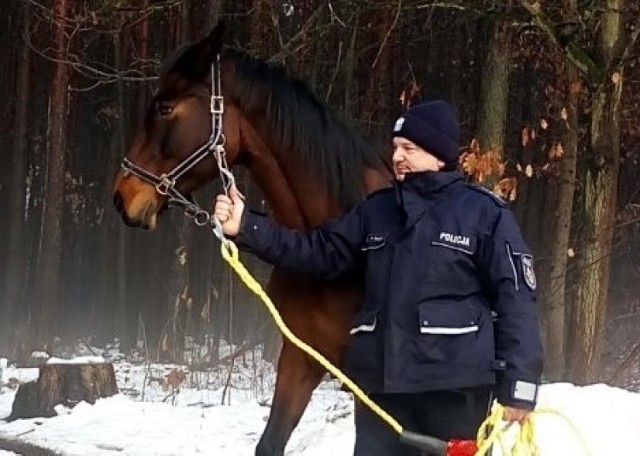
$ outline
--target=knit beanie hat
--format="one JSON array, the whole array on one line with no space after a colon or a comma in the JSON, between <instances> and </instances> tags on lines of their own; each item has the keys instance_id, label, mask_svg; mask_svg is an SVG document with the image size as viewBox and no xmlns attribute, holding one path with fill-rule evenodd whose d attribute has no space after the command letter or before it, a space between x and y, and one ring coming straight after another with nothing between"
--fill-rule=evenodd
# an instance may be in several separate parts
<instances>
[{"instance_id":1,"label":"knit beanie hat","mask_svg":"<svg viewBox=\"0 0 640 456\"><path fill-rule=\"evenodd\" d=\"M413 106L398 118L394 126L392 137L398 136L408 139L437 158L445 163L444 170L452 170L456 168L460 152L459 142L460 138L460 129L453 106L445 101L437 100Z\"/></svg>"}]
</instances>

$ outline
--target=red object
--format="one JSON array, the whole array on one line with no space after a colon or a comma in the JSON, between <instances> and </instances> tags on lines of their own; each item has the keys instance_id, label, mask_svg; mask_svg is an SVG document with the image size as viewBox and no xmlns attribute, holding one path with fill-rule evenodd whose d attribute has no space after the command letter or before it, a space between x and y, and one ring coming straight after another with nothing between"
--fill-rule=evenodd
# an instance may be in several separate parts
<instances>
[{"instance_id":1,"label":"red object","mask_svg":"<svg viewBox=\"0 0 640 456\"><path fill-rule=\"evenodd\" d=\"M448 442L446 456L474 456L477 451L477 447L475 441L469 440L452 440Z\"/></svg>"}]
</instances>

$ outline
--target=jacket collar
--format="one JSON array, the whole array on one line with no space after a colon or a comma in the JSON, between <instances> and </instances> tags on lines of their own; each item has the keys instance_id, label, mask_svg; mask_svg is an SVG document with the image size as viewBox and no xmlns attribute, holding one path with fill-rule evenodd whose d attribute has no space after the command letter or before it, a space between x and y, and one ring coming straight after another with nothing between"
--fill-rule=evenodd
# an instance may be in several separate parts
<instances>
[{"instance_id":1,"label":"jacket collar","mask_svg":"<svg viewBox=\"0 0 640 456\"><path fill-rule=\"evenodd\" d=\"M463 175L457 170L455 171L429 171L407 174L403 182L395 181L396 196L399 204L404 210L407 217L407 224L411 225L416 222L433 202L438 199L448 191L463 181Z\"/></svg>"}]
</instances>

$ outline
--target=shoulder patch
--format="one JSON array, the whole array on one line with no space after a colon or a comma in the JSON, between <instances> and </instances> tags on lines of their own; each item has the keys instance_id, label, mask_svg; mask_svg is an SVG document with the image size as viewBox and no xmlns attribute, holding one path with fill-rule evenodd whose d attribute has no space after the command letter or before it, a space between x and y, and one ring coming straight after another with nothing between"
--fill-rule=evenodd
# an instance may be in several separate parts
<instances>
[{"instance_id":1,"label":"shoulder patch","mask_svg":"<svg viewBox=\"0 0 640 456\"><path fill-rule=\"evenodd\" d=\"M508 203L501 197L487 188L474 184L467 184L470 188L489 197L498 205L502 207L508 206Z\"/></svg>"}]
</instances>

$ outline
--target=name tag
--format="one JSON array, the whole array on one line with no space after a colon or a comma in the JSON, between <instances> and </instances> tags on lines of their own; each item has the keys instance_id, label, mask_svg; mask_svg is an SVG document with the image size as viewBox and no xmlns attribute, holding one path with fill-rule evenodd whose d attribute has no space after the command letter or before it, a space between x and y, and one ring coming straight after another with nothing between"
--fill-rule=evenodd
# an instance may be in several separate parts
<instances>
[{"instance_id":1,"label":"name tag","mask_svg":"<svg viewBox=\"0 0 640 456\"><path fill-rule=\"evenodd\" d=\"M387 234L368 234L365 239L361 248L362 251L372 250L376 250L381 248L386 245L387 238Z\"/></svg>"},{"instance_id":2,"label":"name tag","mask_svg":"<svg viewBox=\"0 0 640 456\"><path fill-rule=\"evenodd\" d=\"M443 231L438 234L436 239L431 242L432 245L435 245L449 248L470 254L474 254L476 247L476 236L466 235L462 233L448 232Z\"/></svg>"}]
</instances>

